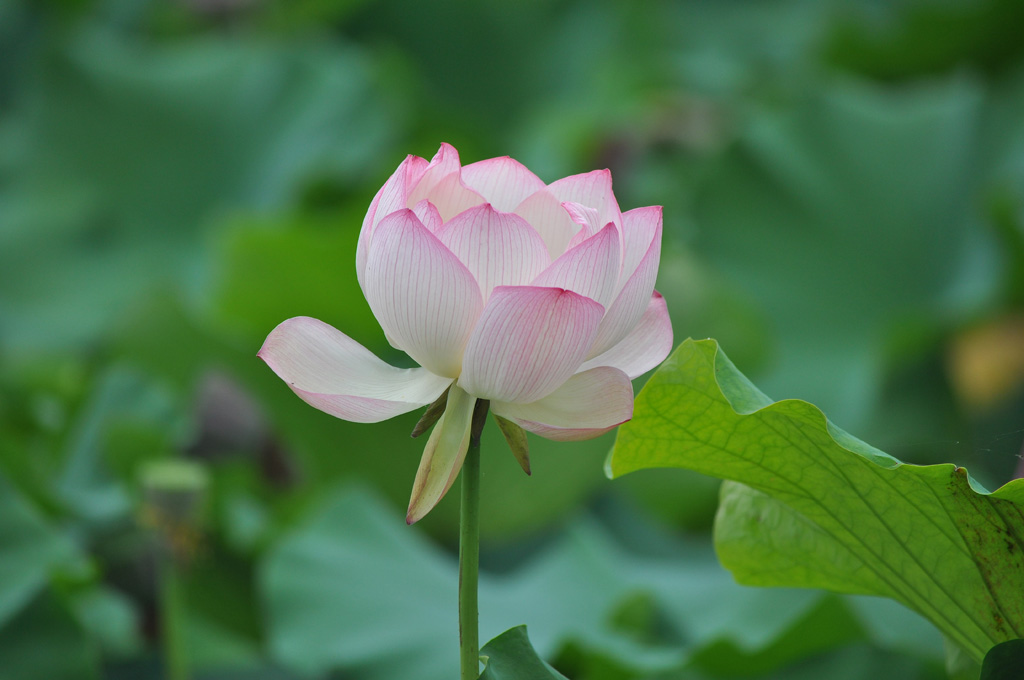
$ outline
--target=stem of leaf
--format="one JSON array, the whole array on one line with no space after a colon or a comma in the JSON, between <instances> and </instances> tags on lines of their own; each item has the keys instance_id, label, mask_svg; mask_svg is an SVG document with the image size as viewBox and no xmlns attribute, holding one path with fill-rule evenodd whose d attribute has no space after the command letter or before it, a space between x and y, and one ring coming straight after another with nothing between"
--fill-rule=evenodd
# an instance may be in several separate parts
<instances>
[{"instance_id":1,"label":"stem of leaf","mask_svg":"<svg viewBox=\"0 0 1024 680\"><path fill-rule=\"evenodd\" d=\"M480 673L479 662L478 600L479 552L480 457L480 438L490 402L478 399L474 410L468 451L461 471L462 481L459 560L459 607L461 680L478 680Z\"/></svg>"}]
</instances>

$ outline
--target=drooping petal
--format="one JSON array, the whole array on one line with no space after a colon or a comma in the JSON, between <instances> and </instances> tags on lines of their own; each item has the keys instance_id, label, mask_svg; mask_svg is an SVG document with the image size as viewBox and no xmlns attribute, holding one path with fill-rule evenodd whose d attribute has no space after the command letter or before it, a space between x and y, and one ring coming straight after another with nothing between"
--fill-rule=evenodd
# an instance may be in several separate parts
<instances>
[{"instance_id":1,"label":"drooping petal","mask_svg":"<svg viewBox=\"0 0 1024 680\"><path fill-rule=\"evenodd\" d=\"M621 281L623 285L633 273L649 250L653 242L657 240L660 255L660 243L662 232L662 215L663 211L661 206L651 206L633 209L622 214L624 243L625 246Z\"/></svg>"},{"instance_id":2,"label":"drooping petal","mask_svg":"<svg viewBox=\"0 0 1024 680\"><path fill-rule=\"evenodd\" d=\"M610 306L603 320L596 340L588 358L592 358L610 349L628 335L639 322L647 309L654 287L660 262L662 226L659 219L654 230L655 234L635 270L629 277Z\"/></svg>"},{"instance_id":3,"label":"drooping petal","mask_svg":"<svg viewBox=\"0 0 1024 680\"><path fill-rule=\"evenodd\" d=\"M505 212L511 212L528 196L546 187L544 182L518 161L507 156L475 162L462 168L462 180L469 187L481 195L498 210Z\"/></svg>"},{"instance_id":4,"label":"drooping petal","mask_svg":"<svg viewBox=\"0 0 1024 680\"><path fill-rule=\"evenodd\" d=\"M619 238L615 224L609 224L593 237L570 249L557 259L531 283L536 286L555 287L571 290L598 302L603 306L609 305L615 293L619 277L620 263Z\"/></svg>"},{"instance_id":5,"label":"drooping petal","mask_svg":"<svg viewBox=\"0 0 1024 680\"><path fill-rule=\"evenodd\" d=\"M673 346L673 333L666 304L661 294L655 291L651 297L646 310L638 323L629 334L608 350L584 363L580 368L582 372L600 366L612 366L626 373L630 379L634 379L661 363L671 351Z\"/></svg>"},{"instance_id":6,"label":"drooping petal","mask_svg":"<svg viewBox=\"0 0 1024 680\"><path fill-rule=\"evenodd\" d=\"M437 376L422 368L402 369L390 366L354 340L326 323L309 317L297 317L282 322L269 335L257 355L302 399L316 408L336 417L353 422L378 422L418 408L435 400L451 384L451 379Z\"/></svg>"},{"instance_id":7,"label":"drooping petal","mask_svg":"<svg viewBox=\"0 0 1024 680\"><path fill-rule=\"evenodd\" d=\"M515 208L514 212L525 219L539 234L547 246L551 260L555 259L566 251L568 244L580 227L572 220L559 199L544 188L527 197Z\"/></svg>"},{"instance_id":8,"label":"drooping petal","mask_svg":"<svg viewBox=\"0 0 1024 680\"><path fill-rule=\"evenodd\" d=\"M463 262L474 276L479 285L485 302L495 286L528 284L550 264L548 252L539 235L518 215L497 211L488 203L462 212L444 225L437 234L442 243Z\"/></svg>"},{"instance_id":9,"label":"drooping petal","mask_svg":"<svg viewBox=\"0 0 1024 680\"><path fill-rule=\"evenodd\" d=\"M459 376L464 348L483 306L481 294L472 274L415 216L411 210L402 210L386 217L379 225L369 250L366 273L365 294L371 309L392 344L406 352L418 363L438 375L454 378Z\"/></svg>"},{"instance_id":10,"label":"drooping petal","mask_svg":"<svg viewBox=\"0 0 1024 680\"><path fill-rule=\"evenodd\" d=\"M409 155L399 166L374 197L362 225L357 245L356 260L357 277L360 287L364 287L364 277L368 247L378 223L390 213L405 207L410 192L428 167L427 160L417 156Z\"/></svg>"},{"instance_id":11,"label":"drooping petal","mask_svg":"<svg viewBox=\"0 0 1024 680\"><path fill-rule=\"evenodd\" d=\"M444 221L468 208L486 202L481 195L464 185L460 175L460 163L458 153L451 145L443 143L418 182L408 195L405 207L411 208L422 200L426 199L435 206Z\"/></svg>"},{"instance_id":12,"label":"drooping petal","mask_svg":"<svg viewBox=\"0 0 1024 680\"><path fill-rule=\"evenodd\" d=\"M633 412L633 396L632 385L626 374L615 368L604 366L578 373L549 395L532 403L511 403L492 401L490 407L495 414L513 421L525 429L552 440L569 441L589 439L597 436L630 419Z\"/></svg>"},{"instance_id":13,"label":"drooping petal","mask_svg":"<svg viewBox=\"0 0 1024 680\"><path fill-rule=\"evenodd\" d=\"M448 397L446 409L432 431L425 448L415 479L406 520L410 525L425 516L443 497L457 477L468 450L471 423L476 399L456 385L452 385Z\"/></svg>"},{"instance_id":14,"label":"drooping petal","mask_svg":"<svg viewBox=\"0 0 1024 680\"><path fill-rule=\"evenodd\" d=\"M604 309L599 303L571 291L533 286L502 287L494 289L466 347L459 386L478 397L513 402L531 402L550 394L569 378L583 361L595 337Z\"/></svg>"}]
</instances>

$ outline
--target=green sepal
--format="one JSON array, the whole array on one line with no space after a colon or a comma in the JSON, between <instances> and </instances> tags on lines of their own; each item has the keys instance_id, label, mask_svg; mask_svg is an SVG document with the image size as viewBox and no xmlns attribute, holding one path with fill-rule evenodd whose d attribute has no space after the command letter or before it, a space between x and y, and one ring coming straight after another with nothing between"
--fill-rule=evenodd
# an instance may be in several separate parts
<instances>
[{"instance_id":1,"label":"green sepal","mask_svg":"<svg viewBox=\"0 0 1024 680\"><path fill-rule=\"evenodd\" d=\"M410 436L415 439L429 430L438 421L445 411L450 387L450 385L434 402L429 405L423 415L413 428Z\"/></svg>"},{"instance_id":2,"label":"green sepal","mask_svg":"<svg viewBox=\"0 0 1024 680\"><path fill-rule=\"evenodd\" d=\"M531 475L529 456L529 446L526 432L519 426L513 422L503 418L495 414L495 419L511 450L516 459L526 474Z\"/></svg>"}]
</instances>

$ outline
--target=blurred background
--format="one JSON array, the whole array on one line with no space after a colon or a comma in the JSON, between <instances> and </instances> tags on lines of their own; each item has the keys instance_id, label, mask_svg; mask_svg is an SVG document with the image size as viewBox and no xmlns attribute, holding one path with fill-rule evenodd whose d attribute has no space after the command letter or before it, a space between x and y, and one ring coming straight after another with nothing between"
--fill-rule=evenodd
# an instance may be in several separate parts
<instances>
[{"instance_id":1,"label":"blurred background","mask_svg":"<svg viewBox=\"0 0 1024 680\"><path fill-rule=\"evenodd\" d=\"M734 363L771 397L809 399L841 427L908 462L958 462L991 489L1019 471L1024 422L1024 4L1017 0L522 1L218 0L0 0L0 678L276 680L314 678L441 680L455 673L457 493L411 529L402 520L423 442L408 439L418 412L378 425L349 425L305 406L254 356L267 333L285 318L304 314L326 320L398 366L409 360L388 347L355 282L354 257L358 228L374 193L408 152L430 158L443 140L456 145L465 163L510 154L546 180L608 166L622 208L664 204L665 230L659 288L668 302L677 338L715 336ZM947 678L942 640L919 618L888 602L814 592L741 588L718 566L710 542L718 482L681 471L648 471L609 482L602 467L615 435L568 445L531 438L533 476L524 476L492 425L484 439L482 637L525 623L538 650L573 680L765 678Z\"/></svg>"}]
</instances>

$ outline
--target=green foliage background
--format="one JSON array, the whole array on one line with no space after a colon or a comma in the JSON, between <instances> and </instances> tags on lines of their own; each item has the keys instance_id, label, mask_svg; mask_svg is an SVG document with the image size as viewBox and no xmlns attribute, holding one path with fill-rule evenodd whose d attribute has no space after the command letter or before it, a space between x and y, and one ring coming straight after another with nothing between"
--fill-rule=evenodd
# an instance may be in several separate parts
<instances>
[{"instance_id":1,"label":"green foliage background","mask_svg":"<svg viewBox=\"0 0 1024 680\"><path fill-rule=\"evenodd\" d=\"M407 438L418 414L377 425L345 424L305 406L254 356L267 332L285 317L310 314L333 324L398 366L409 360L389 348L360 294L352 266L358 227L373 194L407 152L430 157L443 140L455 144L466 162L508 153L547 179L610 166L622 207L663 204L666 218L660 289L667 299L678 339L716 337L736 365L772 398L806 398L844 428L906 462L963 464L990 489L1015 476L1024 435L1024 7L1015 0L872 0L439 2L347 0L0 0L0 678L150 678L162 672L157 571L163 534L141 482L147 463L177 458L198 462L209 477L201 505L173 534L190 552L183 570L185 648L198 677L212 680L322 677L434 679L452 677L456 662L455 583L456 498L449 498L413 529L401 522L422 444ZM533 476L525 477L492 426L484 439L482 633L485 639L524 623L540 655L573 680L760 678L948 678L942 641L919 617L887 601L821 592L739 587L713 555L709 531L718 501L718 482L684 470L647 470L610 482L602 470L613 436L573 445L531 439Z\"/></svg>"}]
</instances>

